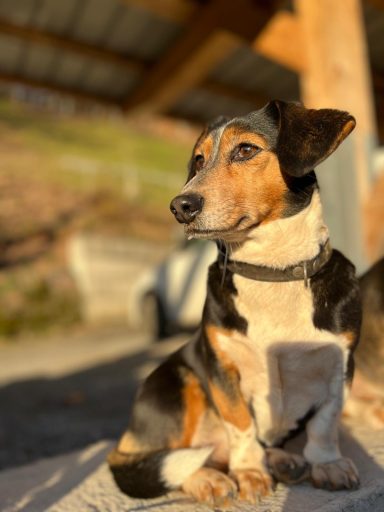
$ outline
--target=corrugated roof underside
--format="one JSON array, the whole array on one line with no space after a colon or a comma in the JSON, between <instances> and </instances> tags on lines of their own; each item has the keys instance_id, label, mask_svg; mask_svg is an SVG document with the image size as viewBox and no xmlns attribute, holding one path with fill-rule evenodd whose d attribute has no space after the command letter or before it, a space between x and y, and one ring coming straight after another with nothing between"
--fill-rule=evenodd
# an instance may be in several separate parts
<instances>
[{"instance_id":1,"label":"corrugated roof underside","mask_svg":"<svg viewBox=\"0 0 384 512\"><path fill-rule=\"evenodd\" d=\"M162 54L178 35L181 28L155 16L146 10L125 4L119 0L68 0L64 1L50 0L18 0L17 4L12 0L0 0L0 17L17 25L40 29L70 39L113 51L123 56L134 57L145 62L153 62ZM70 51L47 46L0 34L0 72L27 79L41 81L51 85L75 89L81 92L103 96L118 101L124 100L139 82L138 74L120 66Z\"/></svg>"},{"instance_id":2,"label":"corrugated roof underside","mask_svg":"<svg viewBox=\"0 0 384 512\"><path fill-rule=\"evenodd\" d=\"M135 5L118 0L0 0L0 18L22 27L29 27L46 31L71 40L86 43L97 48L110 50L122 56L131 57L150 65L157 62L176 41L183 30L181 26ZM140 83L141 73L111 62L105 61L63 48L51 47L0 33L0 73L99 96L119 102L127 99ZM172 113L191 118L210 119L220 114L240 115L260 106L263 102L273 98L292 100L300 98L298 78L296 74L254 52L248 46L239 48L212 71L207 80L220 86L216 91L198 87L185 94L172 108ZM364 1L364 13L371 63L377 71L384 72L384 11L376 9ZM285 1L290 6L290 0Z\"/></svg>"},{"instance_id":3,"label":"corrugated roof underside","mask_svg":"<svg viewBox=\"0 0 384 512\"><path fill-rule=\"evenodd\" d=\"M251 48L245 46L238 49L231 55L211 74L211 78L220 83L232 86L238 89L251 93L261 93L268 98L278 98L288 100L299 99L299 89L298 78L296 74L269 60L254 52Z\"/></svg>"},{"instance_id":4,"label":"corrugated roof underside","mask_svg":"<svg viewBox=\"0 0 384 512\"><path fill-rule=\"evenodd\" d=\"M209 78L214 82L238 91L244 91L244 100L226 95L224 91L220 93L213 93L200 88L190 91L182 97L172 109L172 113L179 116L194 119L202 118L205 122L219 115L227 115L231 116L242 115L262 106L266 102L271 99L298 100L300 96L298 79L297 75L283 67L262 57L245 46L240 48L222 62L211 74ZM250 97L256 98L251 102Z\"/></svg>"}]
</instances>

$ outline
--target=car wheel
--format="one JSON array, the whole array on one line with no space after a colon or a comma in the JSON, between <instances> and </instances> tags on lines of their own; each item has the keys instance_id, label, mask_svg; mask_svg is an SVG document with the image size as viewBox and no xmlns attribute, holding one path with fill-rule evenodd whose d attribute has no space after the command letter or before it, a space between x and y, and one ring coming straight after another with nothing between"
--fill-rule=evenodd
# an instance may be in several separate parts
<instances>
[{"instance_id":1,"label":"car wheel","mask_svg":"<svg viewBox=\"0 0 384 512\"><path fill-rule=\"evenodd\" d=\"M163 338L167 336L167 329L166 320L163 307L158 297L153 293L149 293L144 296L142 303L142 331L151 339L155 341Z\"/></svg>"}]
</instances>

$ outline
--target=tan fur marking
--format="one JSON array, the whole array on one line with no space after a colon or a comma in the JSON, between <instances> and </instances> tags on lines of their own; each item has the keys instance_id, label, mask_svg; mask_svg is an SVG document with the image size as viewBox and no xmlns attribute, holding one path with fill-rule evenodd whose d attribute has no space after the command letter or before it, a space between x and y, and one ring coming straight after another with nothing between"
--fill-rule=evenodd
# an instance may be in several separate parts
<instances>
[{"instance_id":1,"label":"tan fur marking","mask_svg":"<svg viewBox=\"0 0 384 512\"><path fill-rule=\"evenodd\" d=\"M356 342L356 333L352 331L345 331L342 335L347 339L347 344L345 345L349 348L352 348Z\"/></svg>"},{"instance_id":2,"label":"tan fur marking","mask_svg":"<svg viewBox=\"0 0 384 512\"><path fill-rule=\"evenodd\" d=\"M224 131L221 138L220 143L219 149L221 154L226 153L232 149L235 145L241 143L241 142L253 144L265 150L269 149L268 145L264 137L260 135L253 132L249 132L245 130L238 126L228 126Z\"/></svg>"},{"instance_id":3,"label":"tan fur marking","mask_svg":"<svg viewBox=\"0 0 384 512\"><path fill-rule=\"evenodd\" d=\"M201 141L196 147L194 152L194 156L201 154L204 156L205 161L208 161L212 155L213 143L213 139L211 135L209 135Z\"/></svg>"},{"instance_id":4,"label":"tan fur marking","mask_svg":"<svg viewBox=\"0 0 384 512\"><path fill-rule=\"evenodd\" d=\"M206 325L206 333L212 347L220 361L222 366L226 371L228 380L232 383L235 391L234 395L230 396L221 388L213 382L210 382L210 388L214 402L224 420L229 423L237 427L239 430L244 431L250 427L252 420L250 412L248 407L241 392L239 384L239 373L238 369L225 352L220 349L217 339L217 335L231 336L231 331L212 325Z\"/></svg>"},{"instance_id":5,"label":"tan fur marking","mask_svg":"<svg viewBox=\"0 0 384 512\"><path fill-rule=\"evenodd\" d=\"M224 420L229 423L237 427L239 430L244 431L250 427L251 421L251 417L247 406L242 396L239 395L234 398L229 398L227 394L220 388L211 382L210 387L214 402Z\"/></svg>"},{"instance_id":6,"label":"tan fur marking","mask_svg":"<svg viewBox=\"0 0 384 512\"><path fill-rule=\"evenodd\" d=\"M272 479L267 473L258 469L243 469L239 470L231 471L231 476L237 483L239 490L239 500L246 501L252 503L258 503L260 497L263 497L271 494L272 488Z\"/></svg>"},{"instance_id":7,"label":"tan fur marking","mask_svg":"<svg viewBox=\"0 0 384 512\"><path fill-rule=\"evenodd\" d=\"M171 443L173 448L187 447L191 445L192 439L195 433L200 419L205 412L207 407L205 394L204 393L197 378L190 373L187 377L183 393L185 412L183 420L183 429L181 438L175 443Z\"/></svg>"},{"instance_id":8,"label":"tan fur marking","mask_svg":"<svg viewBox=\"0 0 384 512\"><path fill-rule=\"evenodd\" d=\"M328 150L328 155L332 154L336 149L354 129L356 125L356 121L353 119L349 119L345 124L339 133L329 151Z\"/></svg>"},{"instance_id":9,"label":"tan fur marking","mask_svg":"<svg viewBox=\"0 0 384 512\"><path fill-rule=\"evenodd\" d=\"M126 454L131 453L138 453L146 450L148 447L138 441L138 439L131 432L127 431L121 437L117 447L118 451Z\"/></svg>"},{"instance_id":10,"label":"tan fur marking","mask_svg":"<svg viewBox=\"0 0 384 512\"><path fill-rule=\"evenodd\" d=\"M209 341L217 356L220 360L223 367L227 368L230 370L237 370L232 360L225 351L222 350L218 342L218 336L225 336L229 338L233 337L233 332L228 329L222 328L212 324L205 325L205 331Z\"/></svg>"},{"instance_id":11,"label":"tan fur marking","mask_svg":"<svg viewBox=\"0 0 384 512\"><path fill-rule=\"evenodd\" d=\"M242 219L239 228L246 228L257 223L265 224L281 217L285 207L285 195L288 189L281 172L277 156L269 148L264 138L254 133L245 131L236 126L230 126L224 130L220 140L218 154L215 158L214 165L207 174L203 176L191 186L190 192L201 194L205 200L204 212L200 219L209 228L227 229L234 226ZM241 143L251 143L263 149L249 161L231 161L231 151ZM213 140L208 137L198 148L202 148L205 143L208 149Z\"/></svg>"},{"instance_id":12,"label":"tan fur marking","mask_svg":"<svg viewBox=\"0 0 384 512\"><path fill-rule=\"evenodd\" d=\"M223 506L230 505L237 492L236 485L233 480L223 473L211 468L201 468L196 472L183 484L182 488L185 493L194 497L197 501L212 504Z\"/></svg>"}]
</instances>

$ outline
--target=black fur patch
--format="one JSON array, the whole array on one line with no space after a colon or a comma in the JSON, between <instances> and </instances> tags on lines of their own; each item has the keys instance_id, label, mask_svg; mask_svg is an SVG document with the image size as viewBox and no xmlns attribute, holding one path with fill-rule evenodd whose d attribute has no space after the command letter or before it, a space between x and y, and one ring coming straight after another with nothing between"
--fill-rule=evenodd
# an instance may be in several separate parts
<instances>
[{"instance_id":1,"label":"black fur patch","mask_svg":"<svg viewBox=\"0 0 384 512\"><path fill-rule=\"evenodd\" d=\"M271 102L279 112L279 133L276 151L282 170L290 175L298 177L306 174L312 170L330 155L355 127L355 119L346 112L333 109L307 109L299 103L278 101ZM278 118L275 113L274 119Z\"/></svg>"},{"instance_id":2,"label":"black fur patch","mask_svg":"<svg viewBox=\"0 0 384 512\"><path fill-rule=\"evenodd\" d=\"M144 440L146 445L155 450L161 449L168 445L170 438L176 437L181 430L183 403L182 391L184 383L184 376L188 372L178 351L172 355L162 364L145 380L139 391L133 407L129 428L138 438Z\"/></svg>"},{"instance_id":3,"label":"black fur patch","mask_svg":"<svg viewBox=\"0 0 384 512\"><path fill-rule=\"evenodd\" d=\"M226 271L223 286L222 283L223 271L219 266L218 262L214 262L209 268L208 275L208 283L207 296L203 313L203 324L207 325L209 324L232 330L233 329L246 334L248 326L247 320L239 314L235 307L233 297L237 295L237 290L233 282L233 275L230 271Z\"/></svg>"},{"instance_id":4,"label":"black fur patch","mask_svg":"<svg viewBox=\"0 0 384 512\"><path fill-rule=\"evenodd\" d=\"M329 331L333 333L338 334L349 331L355 334L355 342L351 347L351 351L348 366L347 378L351 379L353 375L353 363L352 354L358 342L362 315L359 283L355 274L355 266L337 250L333 250L332 256L328 263L314 276L310 279L310 285L313 296L314 309L313 320L315 327Z\"/></svg>"},{"instance_id":5,"label":"black fur patch","mask_svg":"<svg viewBox=\"0 0 384 512\"><path fill-rule=\"evenodd\" d=\"M169 491L167 487L161 479L161 470L164 459L171 450L162 450L143 454L134 454L126 456L112 452L109 457L110 466L115 482L122 491L132 497L137 498L154 498L162 495ZM125 457L125 461L118 460Z\"/></svg>"},{"instance_id":6,"label":"black fur patch","mask_svg":"<svg viewBox=\"0 0 384 512\"><path fill-rule=\"evenodd\" d=\"M361 291L363 308L363 320L361 334L361 340L359 344L355 355L357 367L363 374L366 378L377 385L380 384L384 387L384 355L383 346L384 334L383 330L384 320L384 257L373 266L359 279Z\"/></svg>"},{"instance_id":7,"label":"black fur patch","mask_svg":"<svg viewBox=\"0 0 384 512\"><path fill-rule=\"evenodd\" d=\"M279 448L283 448L288 441L293 439L305 430L306 426L309 421L314 415L317 412L316 407L311 407L304 416L296 421L296 427L290 430L285 434L283 438L279 440L271 446L267 445L267 444L258 438L258 442L265 448L270 447Z\"/></svg>"},{"instance_id":8,"label":"black fur patch","mask_svg":"<svg viewBox=\"0 0 384 512\"><path fill-rule=\"evenodd\" d=\"M283 218L292 216L298 213L304 209L310 204L314 191L318 188L316 176L313 170L310 173L298 178L282 173L288 188L288 190L285 196L285 208L282 214Z\"/></svg>"}]
</instances>

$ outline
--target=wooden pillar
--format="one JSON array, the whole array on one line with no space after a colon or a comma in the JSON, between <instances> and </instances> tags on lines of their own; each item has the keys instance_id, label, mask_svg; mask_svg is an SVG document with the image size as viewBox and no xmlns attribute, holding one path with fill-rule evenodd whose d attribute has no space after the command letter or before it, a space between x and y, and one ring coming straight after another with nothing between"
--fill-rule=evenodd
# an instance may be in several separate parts
<instances>
[{"instance_id":1,"label":"wooden pillar","mask_svg":"<svg viewBox=\"0 0 384 512\"><path fill-rule=\"evenodd\" d=\"M376 136L367 49L364 31L364 22L360 0L295 0L295 8L300 23L302 39L305 52L305 66L300 75L302 98L305 106L315 108L336 108L348 111L355 116L357 123L355 130L332 157L319 167L318 173L327 223L330 225L333 244L342 250L356 264L359 271L364 270L367 262L364 239L366 229L364 224L363 207L369 195L372 174L370 169L372 150L376 143Z\"/></svg>"}]
</instances>

